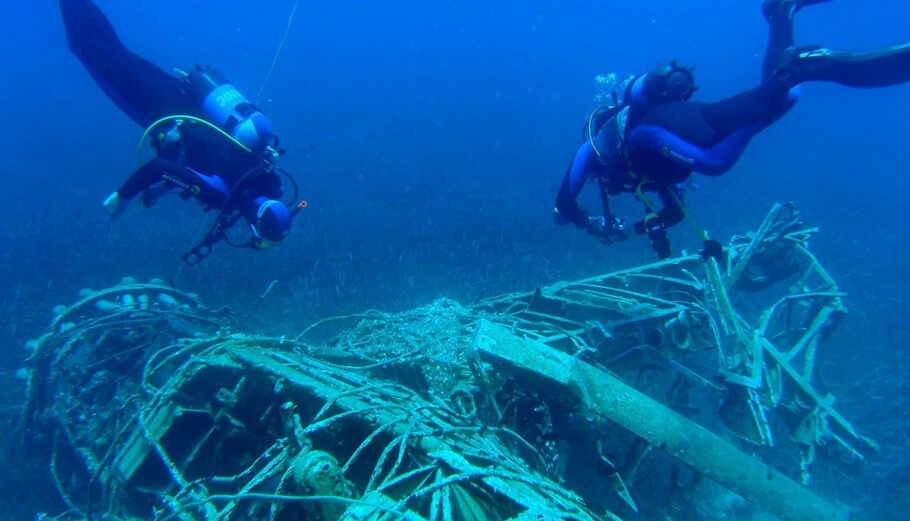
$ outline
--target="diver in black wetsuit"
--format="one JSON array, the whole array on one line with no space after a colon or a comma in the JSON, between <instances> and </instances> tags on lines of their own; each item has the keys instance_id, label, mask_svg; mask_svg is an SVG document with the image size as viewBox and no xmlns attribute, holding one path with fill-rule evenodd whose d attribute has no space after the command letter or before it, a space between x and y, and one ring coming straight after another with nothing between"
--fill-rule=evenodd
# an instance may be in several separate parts
<instances>
[{"instance_id":1,"label":"diver in black wetsuit","mask_svg":"<svg viewBox=\"0 0 910 521\"><path fill-rule=\"evenodd\" d=\"M146 128L157 157L144 164L103 202L112 217L119 215L128 201L141 194L143 203L149 206L165 193L178 190L184 198L194 197L208 209L220 210L219 216L210 233L183 258L192 265L208 255L213 244L228 237L224 233L242 217L248 222L252 238L244 246L265 248L283 240L289 234L293 213L282 201L282 174L293 180L275 164L279 149L268 118L213 69L197 67L190 73L169 74L129 50L122 44L109 21L91 0L59 0L70 48L110 99L137 123Z\"/></svg>"},{"instance_id":2,"label":"diver in black wetsuit","mask_svg":"<svg viewBox=\"0 0 910 521\"><path fill-rule=\"evenodd\" d=\"M622 102L594 112L588 122L585 142L577 152L563 180L556 202L554 217L558 224L574 223L607 243L627 238L629 231L625 221L611 214L607 196L625 192L634 194L646 207L645 217L632 226L636 234L648 236L659 258L671 255L666 229L684 219L683 184L693 172L714 176L722 175L734 165L753 136L783 116L796 102L798 85L807 81L830 81L853 87L882 87L910 81L910 43L866 53L832 51L819 47L794 47L793 17L802 7L831 0L763 0L762 9L770 27L769 43L763 66L761 86L714 103L689 102L696 88L692 71L675 62L633 79L625 90ZM589 177L597 180L604 212L602 216L590 216L575 200ZM648 193L657 193L662 207L657 209ZM715 242L706 255L719 256L719 246Z\"/></svg>"}]
</instances>

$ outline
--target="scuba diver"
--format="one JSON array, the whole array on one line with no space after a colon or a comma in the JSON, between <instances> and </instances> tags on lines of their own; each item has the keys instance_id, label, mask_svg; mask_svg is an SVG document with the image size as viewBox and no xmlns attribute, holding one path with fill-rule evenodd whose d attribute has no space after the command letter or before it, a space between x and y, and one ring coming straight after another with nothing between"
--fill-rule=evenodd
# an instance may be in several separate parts
<instances>
[{"instance_id":1,"label":"scuba diver","mask_svg":"<svg viewBox=\"0 0 910 521\"><path fill-rule=\"evenodd\" d=\"M112 218L118 216L129 201L142 194L141 201L148 207L166 193L177 192L185 199L194 198L202 203L206 211L214 209L220 213L209 233L183 257L192 266L209 255L214 244L222 240L232 245L262 249L284 240L290 232L292 217L303 204L290 209L282 200L282 175L297 189L293 179L275 163L282 151L265 115L216 71L198 66L188 73L175 69L177 75L169 74L126 48L105 16L91 0L59 0L70 49L109 98L132 119L146 129L140 147L149 139L157 157L145 163L102 203ZM248 223L251 237L246 243L234 243L225 233L242 218Z\"/></svg>"},{"instance_id":2,"label":"scuba diver","mask_svg":"<svg viewBox=\"0 0 910 521\"><path fill-rule=\"evenodd\" d=\"M692 70L674 62L630 80L620 101L614 92L613 105L595 110L587 122L584 142L575 155L562 182L556 201L553 217L557 224L573 223L608 244L628 238L630 231L626 221L610 212L608 196L631 192L645 206L645 216L630 227L636 235L647 235L659 259L667 258L672 253L666 230L688 216L682 200L685 184L693 172L711 176L721 176L733 166L753 137L788 112L795 104L800 83L811 81L828 81L852 87L883 87L910 81L910 43L869 52L841 52L817 46L794 47L793 16L804 7L831 0L763 0L762 10L770 28L769 41L763 65L761 86L714 103L689 101L697 87ZM597 179L603 210L603 215L590 215L576 201L587 179ZM695 226L705 243L703 257L723 258L722 247ZM658 210L651 194L656 194L662 204Z\"/></svg>"}]
</instances>

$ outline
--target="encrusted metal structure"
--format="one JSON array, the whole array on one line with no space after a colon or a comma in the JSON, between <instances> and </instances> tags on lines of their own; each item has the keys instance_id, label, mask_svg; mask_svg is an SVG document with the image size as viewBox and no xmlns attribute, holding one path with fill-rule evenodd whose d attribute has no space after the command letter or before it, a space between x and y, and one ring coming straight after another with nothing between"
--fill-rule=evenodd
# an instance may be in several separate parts
<instances>
[{"instance_id":1,"label":"encrusted metal structure","mask_svg":"<svg viewBox=\"0 0 910 521\"><path fill-rule=\"evenodd\" d=\"M468 307L444 300L401 314L373 312L321 321L294 338L255 337L237 333L228 316L160 283L138 284L129 280L107 291L86 291L79 303L62 309L46 334L35 342L29 397L23 416L26 451L46 460L49 478L65 507L45 519L172 520L482 520L763 519L761 511L792 521L848 520L850 507L833 500L840 474L860 465L875 448L836 409L815 378L823 341L844 314L843 293L807 248L812 230L803 227L793 206L777 205L756 232L731 239L723 262L690 255L580 281L484 300Z\"/></svg>"}]
</instances>

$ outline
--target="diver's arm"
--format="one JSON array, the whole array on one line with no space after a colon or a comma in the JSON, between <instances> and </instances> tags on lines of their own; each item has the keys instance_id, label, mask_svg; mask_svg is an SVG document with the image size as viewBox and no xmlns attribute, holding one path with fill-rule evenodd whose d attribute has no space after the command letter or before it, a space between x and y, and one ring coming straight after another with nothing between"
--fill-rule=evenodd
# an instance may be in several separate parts
<instances>
[{"instance_id":1,"label":"diver's arm","mask_svg":"<svg viewBox=\"0 0 910 521\"><path fill-rule=\"evenodd\" d=\"M567 171L564 177L557 196L554 214L554 219L557 224L565 224L572 223L579 227L586 226L588 219L588 212L582 208L578 203L575 196L572 195L570 187L570 171Z\"/></svg>"},{"instance_id":2,"label":"diver's arm","mask_svg":"<svg viewBox=\"0 0 910 521\"><path fill-rule=\"evenodd\" d=\"M682 201L682 192L674 186L671 186L663 190L658 193L662 203L662 208L656 212L656 217L657 221L652 221L654 213L649 209L648 218L635 222L634 229L636 234L641 235L648 233L645 220L648 220L648 227L658 225L664 228L668 228L677 224L683 220L685 215L683 210L680 205ZM675 190L674 194L670 194L670 190Z\"/></svg>"},{"instance_id":3,"label":"diver's arm","mask_svg":"<svg viewBox=\"0 0 910 521\"><path fill-rule=\"evenodd\" d=\"M610 208L608 186L607 188L608 173L601 171L597 177L600 199L604 217L611 217L613 214Z\"/></svg>"},{"instance_id":4,"label":"diver's arm","mask_svg":"<svg viewBox=\"0 0 910 521\"><path fill-rule=\"evenodd\" d=\"M594 151L588 140L578 150L572 163L564 176L556 201L556 215L557 223L564 224L571 222L580 227L587 227L589 213L578 204L577 198L584 186L588 172L598 166Z\"/></svg>"},{"instance_id":5,"label":"diver's arm","mask_svg":"<svg viewBox=\"0 0 910 521\"><path fill-rule=\"evenodd\" d=\"M155 158L146 163L130 176L116 192L123 200L130 200L159 182L164 182L178 189L182 189L187 196L192 196L210 208L218 208L224 205L228 195L228 188L221 177L214 175L210 176L202 174L184 165L162 158Z\"/></svg>"},{"instance_id":6,"label":"diver's arm","mask_svg":"<svg viewBox=\"0 0 910 521\"><path fill-rule=\"evenodd\" d=\"M160 158L156 158L147 162L129 176L125 182L118 188L117 193L122 198L126 200L131 200L139 194L153 185L163 180L163 173L169 161Z\"/></svg>"},{"instance_id":7,"label":"diver's arm","mask_svg":"<svg viewBox=\"0 0 910 521\"><path fill-rule=\"evenodd\" d=\"M147 162L127 178L125 182L101 203L111 218L115 218L123 212L128 201L134 198L144 190L147 194L154 185L165 186L163 175L163 164L166 160L156 158Z\"/></svg>"},{"instance_id":8,"label":"diver's arm","mask_svg":"<svg viewBox=\"0 0 910 521\"><path fill-rule=\"evenodd\" d=\"M676 190L676 186L670 186L658 191L660 196L663 206L657 213L648 205L648 212L643 220L634 223L634 229L637 235L647 235L652 248L660 259L667 259L671 254L671 249L666 230L669 227L679 223L683 218L685 214L681 204L681 193L677 190L675 194L669 190Z\"/></svg>"},{"instance_id":9,"label":"diver's arm","mask_svg":"<svg viewBox=\"0 0 910 521\"><path fill-rule=\"evenodd\" d=\"M662 203L662 208L658 212L658 216L666 227L671 227L681 222L684 218L684 211L681 205L683 196L682 191L677 189L676 186L671 186L666 189L658 193Z\"/></svg>"}]
</instances>

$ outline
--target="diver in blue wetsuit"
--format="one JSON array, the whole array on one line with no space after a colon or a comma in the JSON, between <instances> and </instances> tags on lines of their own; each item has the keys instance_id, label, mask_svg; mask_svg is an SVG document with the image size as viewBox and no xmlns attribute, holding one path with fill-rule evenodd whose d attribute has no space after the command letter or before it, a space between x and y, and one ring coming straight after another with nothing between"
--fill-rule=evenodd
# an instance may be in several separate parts
<instances>
[{"instance_id":1,"label":"diver in blue wetsuit","mask_svg":"<svg viewBox=\"0 0 910 521\"><path fill-rule=\"evenodd\" d=\"M206 208L219 210L219 217L206 237L183 257L189 263L194 264L209 254L213 245L220 240L230 241L224 232L242 218L247 221L251 234L249 242L233 245L266 248L286 238L290 230L293 212L282 201L282 175L293 181L275 162L280 150L269 121L263 113L213 69L197 67L189 73L168 74L143 58L131 52L122 44L109 21L91 0L59 0L70 48L110 99L132 119L145 128L158 157L144 164L104 201L104 206L112 217L119 215L128 201L142 194L142 200L148 207L165 193L176 191L184 197L198 199Z\"/></svg>"},{"instance_id":2,"label":"diver in blue wetsuit","mask_svg":"<svg viewBox=\"0 0 910 521\"><path fill-rule=\"evenodd\" d=\"M753 136L787 113L796 102L797 86L805 81L829 81L853 87L882 87L910 81L910 43L866 53L832 51L821 47L794 47L793 17L802 7L831 0L763 0L762 9L770 28L769 42L763 66L761 86L714 103L689 102L696 89L693 71L674 62L631 80L625 91L622 101L593 113L586 128L586 141L577 152L563 180L557 197L554 217L558 224L572 223L607 243L627 238L630 231L625 221L611 214L607 196L631 192L645 205L645 216L631 227L635 234L648 236L657 256L664 259L671 254L666 229L684 219L683 194L684 182L695 172L711 176L720 176L734 165ZM588 179L597 179L604 215L591 216L575 201ZM706 255L719 256L719 245L715 244ZM662 203L659 210L650 194L656 194Z\"/></svg>"}]
</instances>

